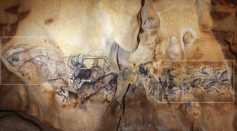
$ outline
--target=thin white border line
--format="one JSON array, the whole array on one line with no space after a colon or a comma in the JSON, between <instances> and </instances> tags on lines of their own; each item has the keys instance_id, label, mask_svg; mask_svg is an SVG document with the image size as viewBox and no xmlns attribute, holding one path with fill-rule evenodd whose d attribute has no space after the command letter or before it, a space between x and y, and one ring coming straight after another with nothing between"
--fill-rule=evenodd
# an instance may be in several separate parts
<instances>
[{"instance_id":1,"label":"thin white border line","mask_svg":"<svg viewBox=\"0 0 237 131\"><path fill-rule=\"evenodd\" d=\"M232 62L233 66L232 72L233 74L232 73L233 77L233 88L232 86L233 90L232 88L233 92L233 102L196 102L199 103L214 103L212 104L217 103L234 103L235 101L235 91L234 84L235 84L234 80L235 72L234 73L235 69L234 71L235 64L235 60L162 60L158 60L158 64L159 62L160 61L205 61L203 62L208 61L232 61L233 63ZM159 97L160 97L159 94L159 85L160 85L158 82L158 103L188 103L186 102L160 102ZM160 72L159 68L159 63L158 65L158 76Z\"/></svg>"},{"instance_id":2,"label":"thin white border line","mask_svg":"<svg viewBox=\"0 0 237 131\"><path fill-rule=\"evenodd\" d=\"M160 89L159 85L160 85L158 81L158 103L163 103L161 102L160 102L159 97L160 99L159 87ZM159 65L159 59L158 62L158 76L160 73L159 67L160 63ZM162 92L161 97L163 97L163 93ZM168 103L167 101L166 103ZM161 86L162 86L162 85L161 84Z\"/></svg>"},{"instance_id":3,"label":"thin white border line","mask_svg":"<svg viewBox=\"0 0 237 131\"><path fill-rule=\"evenodd\" d=\"M68 60L71 55L71 41L72 43L71 38L70 36L69 41L69 56L66 62L69 62L68 61ZM68 84L68 86L74 88L73 85L74 84L69 81ZM70 68L71 67L66 67L69 68ZM65 63L67 64L69 63ZM69 75L68 77L70 77ZM67 66L68 65L66 65L66 66ZM69 70L70 70L71 69L69 69ZM69 72L68 71L68 73L69 73ZM68 75L68 74L67 73L67 75Z\"/></svg>"},{"instance_id":4,"label":"thin white border line","mask_svg":"<svg viewBox=\"0 0 237 131\"><path fill-rule=\"evenodd\" d=\"M71 41L70 36L50 36L52 37L44 36L26 36L28 37L24 36L4 36L0 37L0 45L1 43L1 38L69 38L69 54L72 54L70 53L70 49L71 45L70 47ZM235 65L235 61L233 60L158 60L158 62L161 61L161 62L164 61L204 61L202 62L209 61L233 61L233 65ZM1 77L2 77L1 74L2 76L1 71L1 62L0 65L0 85L42 85L40 84L2 84L1 81L2 80ZM233 86L235 85L234 79L235 77L235 72L233 72ZM233 89L233 95L235 95L235 91L234 86ZM158 65L158 75L159 73L159 63ZM166 102L159 102L159 99L158 102L159 103L168 103ZM234 103L234 102L223 102L225 103ZM56 85L64 85L62 84L53 84ZM159 83L158 85L158 93L159 91ZM0 54L1 52L1 45L0 47ZM233 99L235 102L235 97L233 97ZM172 103L178 103L176 102L169 102ZM214 102L215 103L220 103L221 102ZM159 92L158 94L158 98L159 98ZM184 103L182 102L177 102L180 103ZM197 103L201 103L203 102L199 102ZM208 103L208 102L204 102L204 103ZM210 103L214 103L212 102L210 102ZM222 101L221 104L222 103L223 103ZM234 68L233 69L234 71Z\"/></svg>"},{"instance_id":5,"label":"thin white border line","mask_svg":"<svg viewBox=\"0 0 237 131\"><path fill-rule=\"evenodd\" d=\"M234 60L233 61L232 65L233 63L233 75L232 73L233 83L232 82L233 85L233 100L235 103L235 64L236 64Z\"/></svg>"},{"instance_id":6,"label":"thin white border line","mask_svg":"<svg viewBox=\"0 0 237 131\"><path fill-rule=\"evenodd\" d=\"M2 66L1 63L3 62L1 58L0 56L0 84L1 85L2 76L1 75L2 75L1 66ZM0 36L0 55L1 57L2 53L2 50L1 49L2 45L1 40L2 40Z\"/></svg>"},{"instance_id":7,"label":"thin white border line","mask_svg":"<svg viewBox=\"0 0 237 131\"><path fill-rule=\"evenodd\" d=\"M235 103L233 102L191 102L194 103L209 103L213 104L218 103ZM171 103L189 103L187 102L168 102ZM157 102L160 103L169 103L167 102Z\"/></svg>"},{"instance_id":8,"label":"thin white border line","mask_svg":"<svg viewBox=\"0 0 237 131\"><path fill-rule=\"evenodd\" d=\"M158 62L161 61L236 61L234 60L158 60Z\"/></svg>"},{"instance_id":9,"label":"thin white border line","mask_svg":"<svg viewBox=\"0 0 237 131\"><path fill-rule=\"evenodd\" d=\"M160 103L159 101L160 95L159 90L160 86L159 88L160 83L159 85L160 80L159 82L158 80L158 103ZM159 59L158 62L158 79L159 81L159 75L160 74L159 67ZM164 95L160 94L163 95L161 97Z\"/></svg>"},{"instance_id":10,"label":"thin white border line","mask_svg":"<svg viewBox=\"0 0 237 131\"><path fill-rule=\"evenodd\" d=\"M4 36L0 37L1 38L14 38L12 39L17 38L68 38L71 36L51 36L53 37L45 36Z\"/></svg>"},{"instance_id":11,"label":"thin white border line","mask_svg":"<svg viewBox=\"0 0 237 131\"><path fill-rule=\"evenodd\" d=\"M1 85L43 85L41 84L0 84ZM53 85L66 85L64 84L50 84Z\"/></svg>"}]
</instances>

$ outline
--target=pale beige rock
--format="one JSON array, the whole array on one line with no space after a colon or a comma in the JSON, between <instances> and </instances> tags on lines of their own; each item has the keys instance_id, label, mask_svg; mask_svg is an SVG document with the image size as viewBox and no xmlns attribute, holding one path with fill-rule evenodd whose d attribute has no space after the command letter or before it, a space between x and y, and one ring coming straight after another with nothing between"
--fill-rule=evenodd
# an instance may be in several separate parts
<instances>
[{"instance_id":1,"label":"pale beige rock","mask_svg":"<svg viewBox=\"0 0 237 131\"><path fill-rule=\"evenodd\" d=\"M236 16L237 3L233 0L117 0L113 1L105 0L55 0L5 1L1 0L0 20L1 50L1 65L0 110L12 110L25 112L27 115L35 117L40 121L50 123L55 129L76 131L80 130L208 130L236 130L237 115L236 104L233 98L237 98L233 89L237 89L236 83L233 83L236 78L236 65L232 65L236 60L237 29Z\"/></svg>"}]
</instances>

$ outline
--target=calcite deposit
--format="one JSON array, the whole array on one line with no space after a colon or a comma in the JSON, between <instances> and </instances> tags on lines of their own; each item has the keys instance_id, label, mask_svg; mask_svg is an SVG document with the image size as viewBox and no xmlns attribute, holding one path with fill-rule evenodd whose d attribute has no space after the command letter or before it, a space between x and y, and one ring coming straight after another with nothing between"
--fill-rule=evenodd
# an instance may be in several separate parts
<instances>
[{"instance_id":1,"label":"calcite deposit","mask_svg":"<svg viewBox=\"0 0 237 131\"><path fill-rule=\"evenodd\" d=\"M124 131L190 131L237 131L237 106L236 102L237 76L237 0L69 0L0 0L0 33L1 41L0 54L1 58L0 109L0 129L9 130L28 130L97 131L111 131L115 130Z\"/></svg>"}]
</instances>

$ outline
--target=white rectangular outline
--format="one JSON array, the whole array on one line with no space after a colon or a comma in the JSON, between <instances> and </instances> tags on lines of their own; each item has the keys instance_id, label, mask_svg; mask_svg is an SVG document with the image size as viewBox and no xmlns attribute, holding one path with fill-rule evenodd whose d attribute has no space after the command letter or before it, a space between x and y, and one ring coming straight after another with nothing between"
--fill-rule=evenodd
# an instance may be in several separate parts
<instances>
[{"instance_id":1,"label":"white rectangular outline","mask_svg":"<svg viewBox=\"0 0 237 131\"><path fill-rule=\"evenodd\" d=\"M2 77L1 74L1 63L3 62L1 58L2 54L2 49L1 51L2 44L1 43L2 37L0 37L0 86L1 84Z\"/></svg>"},{"instance_id":2,"label":"white rectangular outline","mask_svg":"<svg viewBox=\"0 0 237 131\"><path fill-rule=\"evenodd\" d=\"M235 60L158 60L158 63L164 61L232 61L233 65L233 72L232 70L233 75L232 73L233 79L233 83L232 81L233 87L232 86L233 90L233 102L195 102L198 103L207 103L211 104L220 103L235 103L235 93L234 82L235 84L234 79L235 81L234 76L235 78L234 73L234 64ZM159 99L158 100L158 103L180 103L183 104L188 102L160 102ZM159 98L159 83L158 85L158 98ZM158 66L158 76L160 71L159 70L159 63Z\"/></svg>"},{"instance_id":3,"label":"white rectangular outline","mask_svg":"<svg viewBox=\"0 0 237 131\"><path fill-rule=\"evenodd\" d=\"M64 58L68 58L71 54L70 50L71 44L71 37L67 36L55 36L51 37L45 36L27 36L29 37L23 36L13 36L15 37L9 36L2 36L4 37L0 37L0 45L1 43L2 38L69 38L69 56L63 57ZM197 102L200 103L234 103L235 99L234 94L235 96L235 87L234 89L235 81L234 83L235 77L235 73L236 72L232 71L233 80L232 85L233 83L233 102ZM158 62L165 61L232 61L233 63L233 68L235 64L235 60L158 60ZM0 65L0 85L41 85L39 84L2 84L1 81L1 62ZM187 103L185 102L168 102L171 103ZM160 102L158 99L158 103L169 103L167 102ZM158 74L159 72L159 63L158 65ZM54 84L57 85L64 85L62 84ZM1 52L1 45L0 47L0 54ZM159 93L159 89L158 87L158 91ZM158 96L159 98L159 94L158 92ZM234 68L233 69L234 71ZM159 88L159 85L158 86Z\"/></svg>"},{"instance_id":4,"label":"white rectangular outline","mask_svg":"<svg viewBox=\"0 0 237 131\"><path fill-rule=\"evenodd\" d=\"M69 56L68 56L68 60L70 57L71 56L71 37L69 37ZM73 84L71 84L70 80L68 81L68 85L69 87L75 88L73 87ZM68 76L68 77L70 77ZM70 70L70 69L69 69ZM68 75L68 74L67 74Z\"/></svg>"},{"instance_id":5,"label":"white rectangular outline","mask_svg":"<svg viewBox=\"0 0 237 131\"><path fill-rule=\"evenodd\" d=\"M69 38L70 40L70 37L68 36L55 36L51 37L45 36L26 36L28 37L24 36L2 36L4 37L0 37L0 46L1 44L1 39L4 38ZM1 81L1 62L0 64L0 85L11 85L9 86L14 85L42 85L40 84L2 84ZM70 53L70 42L69 44L69 55ZM56 85L65 85L63 84L53 84ZM0 47L0 54L1 52L1 45ZM66 58L69 56L66 56L62 58Z\"/></svg>"}]
</instances>

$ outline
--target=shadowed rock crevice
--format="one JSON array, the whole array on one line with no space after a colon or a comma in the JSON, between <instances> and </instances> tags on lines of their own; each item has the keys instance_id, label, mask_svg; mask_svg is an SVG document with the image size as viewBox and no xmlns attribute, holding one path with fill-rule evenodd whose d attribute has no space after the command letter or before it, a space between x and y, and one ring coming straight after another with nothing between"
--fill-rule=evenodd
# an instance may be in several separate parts
<instances>
[{"instance_id":1,"label":"shadowed rock crevice","mask_svg":"<svg viewBox=\"0 0 237 131\"><path fill-rule=\"evenodd\" d=\"M0 113L0 124L1 130L21 130L38 131L45 131L49 130L54 131L61 131L52 127L50 124L43 122L38 121L36 118L29 116L23 113L23 112L19 114L17 112L13 111L1 110Z\"/></svg>"},{"instance_id":2,"label":"shadowed rock crevice","mask_svg":"<svg viewBox=\"0 0 237 131\"><path fill-rule=\"evenodd\" d=\"M120 124L121 122L121 118L124 114L126 108L125 97L127 94L129 90L131 85L129 84L126 92L123 97L123 107L122 111L123 109L122 114L119 118L118 127L117 125L117 130L116 131L120 130L119 129Z\"/></svg>"}]
</instances>

